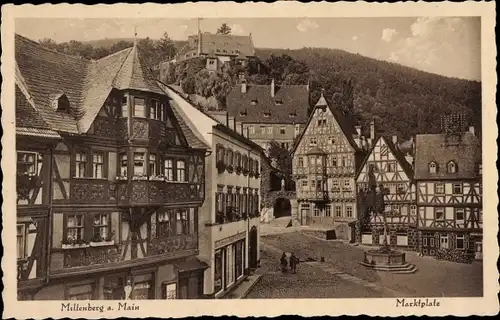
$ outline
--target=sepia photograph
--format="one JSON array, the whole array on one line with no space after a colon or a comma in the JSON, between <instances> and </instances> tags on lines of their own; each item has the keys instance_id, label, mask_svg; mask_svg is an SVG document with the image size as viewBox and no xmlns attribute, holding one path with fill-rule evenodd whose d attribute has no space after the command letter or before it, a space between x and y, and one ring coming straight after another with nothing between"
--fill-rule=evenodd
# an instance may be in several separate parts
<instances>
[{"instance_id":1,"label":"sepia photograph","mask_svg":"<svg viewBox=\"0 0 500 320\"><path fill-rule=\"evenodd\" d=\"M27 302L55 303L43 314L75 317L113 316L112 310L134 317L160 315L162 304L186 315L213 314L200 305L193 314L184 309L197 301L176 306L165 300L197 300L208 308L221 301L234 308L245 302L246 315L266 315L265 310L255 310L255 302L278 299L291 308L300 301L334 301L341 316L343 304L372 303L372 307L357 312L368 315L382 297L400 314L439 312L448 314L461 304L477 300L498 311L497 286L497 269L498 245L494 239L498 221L496 188L495 62L484 59L485 46L494 46L494 39L484 40L485 27L493 29L480 14L438 14L431 12L372 16L258 15L259 4L250 4L256 15L239 17L235 9L225 15L186 16L186 10L162 18L151 8L148 14L112 15L121 5L104 6L98 15L70 14L23 15L20 7L8 26L4 25L2 47L11 50L9 63L2 56L2 77L9 78L8 99L2 85L2 105L11 109L2 116L4 188L4 247L8 247L1 266L15 287L7 288L19 309ZM6 273L6 255L16 267ZM299 10L304 4L279 3ZM243 314L218 309L219 315ZM309 309L308 315L332 315ZM186 5L199 11L203 3ZM146 304L145 300L164 301L160 304ZM133 7L147 10L148 4Z\"/></svg>"}]
</instances>

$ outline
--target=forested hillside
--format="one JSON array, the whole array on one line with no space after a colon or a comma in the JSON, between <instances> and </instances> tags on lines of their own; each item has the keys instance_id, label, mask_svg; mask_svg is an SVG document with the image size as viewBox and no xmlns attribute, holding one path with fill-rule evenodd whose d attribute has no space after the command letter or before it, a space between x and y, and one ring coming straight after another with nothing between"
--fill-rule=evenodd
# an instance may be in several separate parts
<instances>
[{"instance_id":1,"label":"forested hillside","mask_svg":"<svg viewBox=\"0 0 500 320\"><path fill-rule=\"evenodd\" d=\"M274 49L256 49L260 69L253 62L244 70L250 83L269 84L273 78L277 84L310 84L312 106L319 98L320 93L323 88L325 97L344 112L346 116L363 125L365 131L369 121L374 118L379 132L389 135L397 134L403 138L407 138L417 133L430 133L439 131L440 117L451 112L464 112L470 122L480 131L481 123L481 83L445 77L388 62L373 59L339 50L316 48L304 48L296 50ZM228 66L216 74L210 75L203 69L204 61L194 61L178 65L171 77L170 82L183 85L187 93L195 93L205 97L215 96L224 107L224 97L235 83L240 71L237 66ZM132 45L132 39L107 39L85 43L74 41L59 44L49 39L43 39L41 43L54 50L91 59L98 59ZM161 40L139 39L138 44L145 60L151 66L155 66L160 62L174 55L186 42L180 41L172 41L166 33Z\"/></svg>"},{"instance_id":2,"label":"forested hillside","mask_svg":"<svg viewBox=\"0 0 500 320\"><path fill-rule=\"evenodd\" d=\"M317 101L321 87L325 88L325 97L331 97L336 92L342 92L343 83L347 80L352 80L353 89L353 111L359 120L365 124L370 118L374 117L380 130L388 134L398 134L406 138L417 133L430 133L439 131L440 116L451 112L464 111L471 123L480 129L481 119L481 84L477 82L445 77L421 71L393 63L373 59L339 50L316 48L305 48L297 50L269 49L257 49L257 54L262 61L274 55L286 54L296 60L305 61L311 73L311 88L312 94L311 101Z\"/></svg>"}]
</instances>

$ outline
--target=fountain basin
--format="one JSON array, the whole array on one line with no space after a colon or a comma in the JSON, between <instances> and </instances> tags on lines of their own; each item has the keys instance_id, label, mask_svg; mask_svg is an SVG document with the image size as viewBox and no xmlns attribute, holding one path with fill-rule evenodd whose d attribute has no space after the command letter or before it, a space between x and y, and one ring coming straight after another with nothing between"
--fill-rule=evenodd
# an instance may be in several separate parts
<instances>
[{"instance_id":1,"label":"fountain basin","mask_svg":"<svg viewBox=\"0 0 500 320\"><path fill-rule=\"evenodd\" d=\"M368 268L380 271L385 271L397 273L412 273L416 272L417 268L413 265L406 262L406 257L405 253L393 250L383 248L378 250L369 250L364 252L364 261L359 263Z\"/></svg>"}]
</instances>

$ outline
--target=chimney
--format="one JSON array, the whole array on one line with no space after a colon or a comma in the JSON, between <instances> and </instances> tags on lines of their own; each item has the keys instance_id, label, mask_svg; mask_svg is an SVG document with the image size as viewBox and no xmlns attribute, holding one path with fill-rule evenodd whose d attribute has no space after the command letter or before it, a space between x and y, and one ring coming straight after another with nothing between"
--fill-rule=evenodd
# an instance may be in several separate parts
<instances>
[{"instance_id":1,"label":"chimney","mask_svg":"<svg viewBox=\"0 0 500 320\"><path fill-rule=\"evenodd\" d=\"M370 123L370 138L373 142L375 139L375 122L373 118Z\"/></svg>"},{"instance_id":2,"label":"chimney","mask_svg":"<svg viewBox=\"0 0 500 320\"><path fill-rule=\"evenodd\" d=\"M275 84L274 77L271 82L271 97L274 97L275 95Z\"/></svg>"},{"instance_id":3,"label":"chimney","mask_svg":"<svg viewBox=\"0 0 500 320\"><path fill-rule=\"evenodd\" d=\"M358 136L361 136L361 126L357 125L356 124L355 129L356 131Z\"/></svg>"},{"instance_id":4,"label":"chimney","mask_svg":"<svg viewBox=\"0 0 500 320\"><path fill-rule=\"evenodd\" d=\"M395 146L397 147L397 142L398 138L397 140L397 135L393 135L392 137L392 141Z\"/></svg>"},{"instance_id":5,"label":"chimney","mask_svg":"<svg viewBox=\"0 0 500 320\"><path fill-rule=\"evenodd\" d=\"M246 82L242 82L241 85L241 93L244 94L247 92L247 86Z\"/></svg>"},{"instance_id":6,"label":"chimney","mask_svg":"<svg viewBox=\"0 0 500 320\"><path fill-rule=\"evenodd\" d=\"M469 132L473 135L475 135L475 130L474 126L469 126Z\"/></svg>"}]
</instances>

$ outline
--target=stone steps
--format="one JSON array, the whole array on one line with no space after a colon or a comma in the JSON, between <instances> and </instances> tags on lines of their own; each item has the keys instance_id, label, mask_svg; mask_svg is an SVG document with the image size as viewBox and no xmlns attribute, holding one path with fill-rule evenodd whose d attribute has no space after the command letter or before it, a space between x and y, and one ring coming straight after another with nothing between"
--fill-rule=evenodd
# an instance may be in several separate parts
<instances>
[{"instance_id":1,"label":"stone steps","mask_svg":"<svg viewBox=\"0 0 500 320\"><path fill-rule=\"evenodd\" d=\"M385 271L393 273L405 274L409 274L414 273L419 269L414 265L409 263L407 263L400 265L373 265L368 263L362 262L360 262L360 264L368 268L373 269L379 271Z\"/></svg>"}]
</instances>

